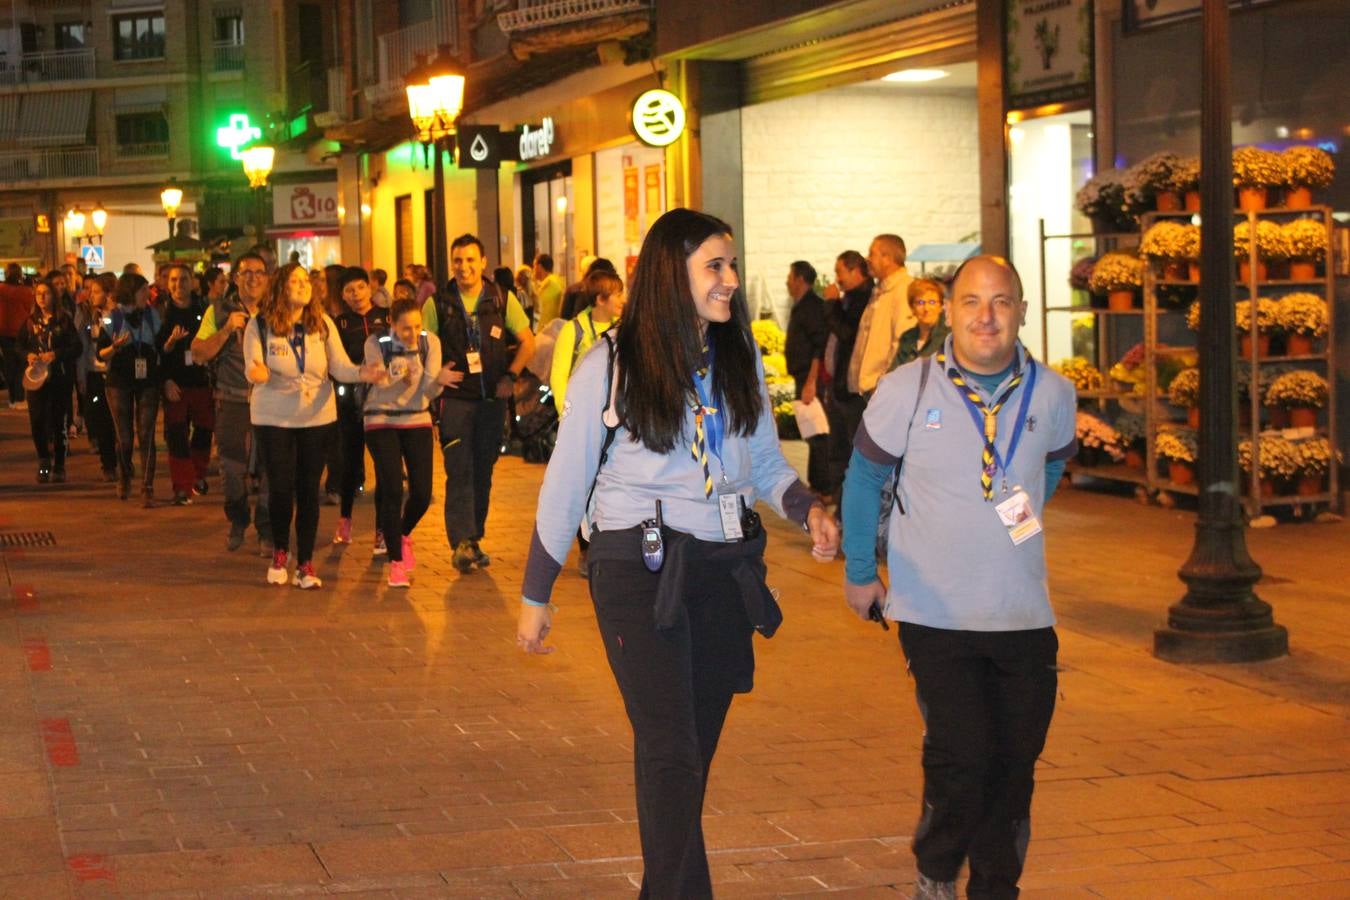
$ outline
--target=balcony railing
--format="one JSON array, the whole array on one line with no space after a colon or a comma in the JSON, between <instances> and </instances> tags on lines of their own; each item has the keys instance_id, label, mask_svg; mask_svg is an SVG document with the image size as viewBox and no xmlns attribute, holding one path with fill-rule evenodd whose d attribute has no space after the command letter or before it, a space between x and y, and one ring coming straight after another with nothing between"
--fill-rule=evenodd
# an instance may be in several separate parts
<instances>
[{"instance_id":1,"label":"balcony railing","mask_svg":"<svg viewBox=\"0 0 1350 900\"><path fill-rule=\"evenodd\" d=\"M79 147L0 152L0 182L91 177L99 176L99 163L97 147Z\"/></svg>"},{"instance_id":2,"label":"balcony railing","mask_svg":"<svg viewBox=\"0 0 1350 900\"><path fill-rule=\"evenodd\" d=\"M242 42L228 41L213 43L213 68L216 72L239 71L244 70L245 46Z\"/></svg>"},{"instance_id":3,"label":"balcony railing","mask_svg":"<svg viewBox=\"0 0 1350 900\"><path fill-rule=\"evenodd\" d=\"M119 158L137 158L168 157L170 146L168 141L159 141L161 142L119 143L116 147L116 153Z\"/></svg>"},{"instance_id":4,"label":"balcony railing","mask_svg":"<svg viewBox=\"0 0 1350 900\"><path fill-rule=\"evenodd\" d=\"M520 0L517 10L501 13L498 17L498 28L508 36L514 32L564 24L619 14L648 10L651 6L650 0Z\"/></svg>"},{"instance_id":5,"label":"balcony railing","mask_svg":"<svg viewBox=\"0 0 1350 900\"><path fill-rule=\"evenodd\" d=\"M433 19L381 35L377 39L378 82L367 89L366 98L376 103L404 92L403 76L423 59L435 56L441 45L448 45L452 54L458 51L458 37L453 3L443 0L434 4Z\"/></svg>"},{"instance_id":6,"label":"balcony railing","mask_svg":"<svg viewBox=\"0 0 1350 900\"><path fill-rule=\"evenodd\" d=\"M348 73L346 67L336 66L327 69L327 89L328 111L335 114L340 120L345 121L351 119L351 105L349 91Z\"/></svg>"},{"instance_id":7,"label":"balcony railing","mask_svg":"<svg viewBox=\"0 0 1350 900\"><path fill-rule=\"evenodd\" d=\"M15 60L0 57L0 84L9 84L93 79L95 75L95 59L93 48L73 49L20 54Z\"/></svg>"}]
</instances>

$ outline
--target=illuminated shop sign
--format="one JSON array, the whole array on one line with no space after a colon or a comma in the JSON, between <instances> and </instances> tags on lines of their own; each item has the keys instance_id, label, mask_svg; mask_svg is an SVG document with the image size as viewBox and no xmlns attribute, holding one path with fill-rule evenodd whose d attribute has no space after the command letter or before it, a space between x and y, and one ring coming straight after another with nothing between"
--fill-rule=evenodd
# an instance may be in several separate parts
<instances>
[{"instance_id":1,"label":"illuminated shop sign","mask_svg":"<svg viewBox=\"0 0 1350 900\"><path fill-rule=\"evenodd\" d=\"M645 144L655 147L664 147L676 141L682 135L686 121L686 113L682 102L674 93L661 89L654 89L645 92L637 98L632 108L632 126L637 137Z\"/></svg>"},{"instance_id":2,"label":"illuminated shop sign","mask_svg":"<svg viewBox=\"0 0 1350 900\"><path fill-rule=\"evenodd\" d=\"M528 161L548 156L552 151L555 138L554 122L551 117L545 117L540 125L536 127L532 127L528 124L522 127L519 139L519 158L523 161Z\"/></svg>"},{"instance_id":3,"label":"illuminated shop sign","mask_svg":"<svg viewBox=\"0 0 1350 900\"><path fill-rule=\"evenodd\" d=\"M242 160L242 150L245 146L253 141L261 139L262 133L260 128L251 124L248 115L240 113L230 115L227 124L216 129L216 140L219 147L229 150L231 157L236 160Z\"/></svg>"}]
</instances>

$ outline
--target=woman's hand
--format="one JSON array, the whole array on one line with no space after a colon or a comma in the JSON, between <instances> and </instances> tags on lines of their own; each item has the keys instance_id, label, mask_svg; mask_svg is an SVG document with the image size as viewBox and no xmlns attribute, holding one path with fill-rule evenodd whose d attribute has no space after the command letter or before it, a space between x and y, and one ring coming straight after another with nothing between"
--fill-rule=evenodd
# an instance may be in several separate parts
<instances>
[{"instance_id":1,"label":"woman's hand","mask_svg":"<svg viewBox=\"0 0 1350 900\"><path fill-rule=\"evenodd\" d=\"M359 373L360 380L364 382L374 384L385 384L388 380L388 374L386 369L381 363L375 362L368 362L361 365Z\"/></svg>"},{"instance_id":2,"label":"woman's hand","mask_svg":"<svg viewBox=\"0 0 1350 900\"><path fill-rule=\"evenodd\" d=\"M56 355L54 351L47 351L38 355L41 360L45 363L50 364L54 362L56 358Z\"/></svg>"},{"instance_id":3,"label":"woman's hand","mask_svg":"<svg viewBox=\"0 0 1350 900\"><path fill-rule=\"evenodd\" d=\"M179 325L175 325L163 347L163 351L167 353L171 352L174 345L183 338L187 336L188 332Z\"/></svg>"},{"instance_id":4,"label":"woman's hand","mask_svg":"<svg viewBox=\"0 0 1350 900\"><path fill-rule=\"evenodd\" d=\"M548 654L553 652L556 648L542 644L551 630L552 610L551 605L537 606L522 601L518 619L517 644L523 652L534 654Z\"/></svg>"},{"instance_id":5,"label":"woman's hand","mask_svg":"<svg viewBox=\"0 0 1350 900\"><path fill-rule=\"evenodd\" d=\"M810 508L807 518L807 528L813 542L812 555L818 562L828 562L834 559L839 547L839 526L832 516L827 513L823 506L817 504Z\"/></svg>"},{"instance_id":6,"label":"woman's hand","mask_svg":"<svg viewBox=\"0 0 1350 900\"><path fill-rule=\"evenodd\" d=\"M181 398L182 394L180 389L173 380L165 380L163 388L164 396L168 402L173 403L178 402Z\"/></svg>"},{"instance_id":7,"label":"woman's hand","mask_svg":"<svg viewBox=\"0 0 1350 900\"><path fill-rule=\"evenodd\" d=\"M28 353L27 356L27 363L30 365L37 361L39 355L35 353Z\"/></svg>"},{"instance_id":8,"label":"woman's hand","mask_svg":"<svg viewBox=\"0 0 1350 900\"><path fill-rule=\"evenodd\" d=\"M129 342L131 338L131 333L127 331L124 331L114 337L112 343L114 348L120 348Z\"/></svg>"},{"instance_id":9,"label":"woman's hand","mask_svg":"<svg viewBox=\"0 0 1350 900\"><path fill-rule=\"evenodd\" d=\"M438 385L451 387L459 385L464 379L465 373L455 370L455 362L449 362L438 372L435 380Z\"/></svg>"},{"instance_id":10,"label":"woman's hand","mask_svg":"<svg viewBox=\"0 0 1350 900\"><path fill-rule=\"evenodd\" d=\"M270 372L266 364L261 359L254 362L248 373L248 380L254 384L264 384L270 379Z\"/></svg>"}]
</instances>

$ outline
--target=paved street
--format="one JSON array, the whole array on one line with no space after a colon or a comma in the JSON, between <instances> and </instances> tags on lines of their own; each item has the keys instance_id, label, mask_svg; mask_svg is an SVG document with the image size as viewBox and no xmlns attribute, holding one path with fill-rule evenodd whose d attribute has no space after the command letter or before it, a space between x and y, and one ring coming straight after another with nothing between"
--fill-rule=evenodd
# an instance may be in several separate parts
<instances>
[{"instance_id":1,"label":"paved street","mask_svg":"<svg viewBox=\"0 0 1350 900\"><path fill-rule=\"evenodd\" d=\"M38 488L23 413L0 411L0 532L52 531L56 545L4 550L0 621L0 894L6 897L123 896L211 897L337 893L379 897L632 897L640 870L627 727L581 579L569 568L560 581L553 656L525 659L513 645L519 581L542 467L502 460L485 548L495 559L489 572L458 576L444 542L437 498L419 533L414 589L390 591L369 555L372 504L358 505L353 546L319 552L321 592L266 587L263 559L226 551L218 488L191 507L143 510L94 481L96 463L81 440L68 485ZM1174 573L1189 548L1194 516L1079 490L1061 490L1047 516L1052 594L1060 616L1062 694L1039 775L1025 897L1350 896L1350 582L1344 572L1350 525L1285 526L1249 534L1253 552L1268 574L1260 592L1291 632L1291 657L1257 665L1182 667L1151 658L1151 632L1181 589ZM757 691L736 701L712 776L706 822L718 896L908 896L914 877L908 841L918 813L920 724L894 634L848 616L839 595L843 564L814 565L801 534L768 517L771 583L780 588L787 622L773 641L758 641ZM325 506L319 538L330 535L336 510Z\"/></svg>"}]
</instances>

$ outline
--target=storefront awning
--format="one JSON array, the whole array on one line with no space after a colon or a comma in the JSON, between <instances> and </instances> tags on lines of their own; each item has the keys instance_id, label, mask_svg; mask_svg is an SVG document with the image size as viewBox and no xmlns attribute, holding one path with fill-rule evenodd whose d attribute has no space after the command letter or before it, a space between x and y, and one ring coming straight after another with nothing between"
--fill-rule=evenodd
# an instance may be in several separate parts
<instances>
[{"instance_id":1,"label":"storefront awning","mask_svg":"<svg viewBox=\"0 0 1350 900\"><path fill-rule=\"evenodd\" d=\"M88 134L93 91L77 91L36 94L30 94L24 97L20 113L16 138L18 142L31 145L48 146L84 144Z\"/></svg>"}]
</instances>

